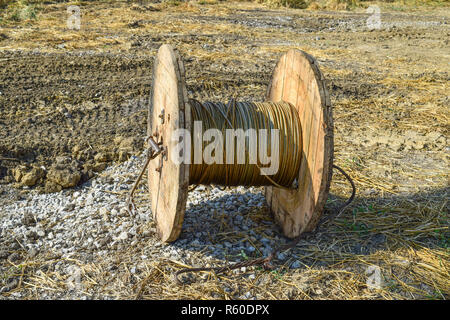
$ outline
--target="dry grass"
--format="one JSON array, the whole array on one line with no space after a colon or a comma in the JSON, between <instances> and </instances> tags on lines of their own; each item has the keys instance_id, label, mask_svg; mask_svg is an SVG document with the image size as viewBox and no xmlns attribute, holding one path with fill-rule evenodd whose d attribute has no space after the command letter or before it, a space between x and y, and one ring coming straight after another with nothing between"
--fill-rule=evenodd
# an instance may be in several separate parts
<instances>
[{"instance_id":1,"label":"dry grass","mask_svg":"<svg viewBox=\"0 0 450 320\"><path fill-rule=\"evenodd\" d=\"M450 296L448 237L440 237L448 232L448 214L441 211L447 203L430 199L425 207L406 200L402 203L387 203L379 207L359 208L340 217L337 221L326 228L326 235L322 233L298 246L290 255L301 257L303 267L297 270L288 269L289 261L272 271L264 271L259 268L217 276L212 273L203 273L195 276L191 284L180 286L174 280L174 272L188 266L183 262L161 257L151 260L138 259L145 249L155 245L153 238L124 251L119 251L104 261L86 264L74 259L63 259L79 268L82 281L76 293L90 295L95 292L104 297L121 299L238 299L247 292L261 299L415 299L419 298L446 299ZM70 288L68 275L55 270L55 265L62 259L49 254L33 260L27 260L18 265L10 263L10 272L5 276L19 278L18 286L5 296L9 296L17 291L27 294L27 298L33 299L43 292L65 295ZM356 244L364 245L373 234L385 236L387 249L376 250L368 254L356 254L347 248ZM382 276L382 287L378 289L368 289L366 269L370 266L379 266ZM194 253L213 265L223 265L223 261L210 258L199 251ZM253 220L267 219L267 212L260 211L252 213ZM428 248L430 238L437 238L442 247ZM227 241L235 242L236 236L226 236ZM263 234L265 228L256 228L255 232ZM133 273L129 270L136 265L138 272ZM116 266L113 273L110 265Z\"/></svg>"}]
</instances>

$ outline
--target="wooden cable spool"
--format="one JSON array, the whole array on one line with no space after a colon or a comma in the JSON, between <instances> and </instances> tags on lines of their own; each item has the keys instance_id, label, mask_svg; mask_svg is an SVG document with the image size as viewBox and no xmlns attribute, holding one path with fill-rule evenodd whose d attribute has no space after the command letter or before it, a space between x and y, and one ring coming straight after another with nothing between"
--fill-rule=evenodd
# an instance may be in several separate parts
<instances>
[{"instance_id":1,"label":"wooden cable spool","mask_svg":"<svg viewBox=\"0 0 450 320\"><path fill-rule=\"evenodd\" d=\"M273 215L287 237L294 238L304 232L313 230L322 214L329 190L332 175L333 155L333 127L331 103L322 75L314 58L303 51L291 49L282 56L275 67L267 92L266 100L275 102L284 101L293 105L298 112L302 132L302 148L301 163L298 175L298 187L290 189L269 186L265 186L265 197ZM158 233L162 241L167 242L176 241L181 231L186 205L189 183L189 163L173 163L168 155L171 149L169 144L177 129L192 130L191 108L186 89L184 64L177 50L169 45L162 45L156 56L153 69L153 83L148 116L148 135L156 138L165 153L148 164L148 179L152 211L157 224Z\"/></svg>"}]
</instances>

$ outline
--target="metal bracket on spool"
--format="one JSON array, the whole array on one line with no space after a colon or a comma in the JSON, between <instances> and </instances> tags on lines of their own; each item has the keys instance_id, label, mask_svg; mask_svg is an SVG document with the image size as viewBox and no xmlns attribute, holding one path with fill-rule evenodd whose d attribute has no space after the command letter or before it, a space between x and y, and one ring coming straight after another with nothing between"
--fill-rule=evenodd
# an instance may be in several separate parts
<instances>
[{"instance_id":1,"label":"metal bracket on spool","mask_svg":"<svg viewBox=\"0 0 450 320\"><path fill-rule=\"evenodd\" d=\"M154 140L152 136L151 136L146 139L149 144L149 147L148 151L150 152L151 156L155 156L155 157L165 150L156 142Z\"/></svg>"},{"instance_id":2,"label":"metal bracket on spool","mask_svg":"<svg viewBox=\"0 0 450 320\"><path fill-rule=\"evenodd\" d=\"M161 124L164 124L165 118L164 119L165 113L164 107L161 111L160 115L158 116L161 120Z\"/></svg>"},{"instance_id":3,"label":"metal bracket on spool","mask_svg":"<svg viewBox=\"0 0 450 320\"><path fill-rule=\"evenodd\" d=\"M148 136L145 140L149 144L149 148L147 150L147 158L145 163L129 194L127 198L127 210L132 217L136 209L133 199L134 191L136 190L137 186L141 179L150 161L156 158L159 154L164 153L164 148L154 140L152 136Z\"/></svg>"}]
</instances>

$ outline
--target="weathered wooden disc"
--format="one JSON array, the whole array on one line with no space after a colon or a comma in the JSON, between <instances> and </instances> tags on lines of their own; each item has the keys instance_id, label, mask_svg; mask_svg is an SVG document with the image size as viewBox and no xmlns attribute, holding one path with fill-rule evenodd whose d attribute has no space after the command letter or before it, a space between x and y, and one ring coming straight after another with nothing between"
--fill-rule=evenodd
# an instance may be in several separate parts
<instances>
[{"instance_id":1,"label":"weathered wooden disc","mask_svg":"<svg viewBox=\"0 0 450 320\"><path fill-rule=\"evenodd\" d=\"M304 232L313 230L317 224L321 215L328 195L332 172L333 154L333 126L331 102L325 85L323 76L318 67L316 60L308 54L299 50L291 49L280 58L273 72L271 81L267 91L267 100L276 102L281 100L289 102L295 106L298 110L301 122L303 142L303 152L301 165L298 178L299 188L290 190L274 187L265 187L266 200L276 220L282 228L284 234L288 237L293 238Z\"/></svg>"},{"instance_id":2,"label":"weathered wooden disc","mask_svg":"<svg viewBox=\"0 0 450 320\"><path fill-rule=\"evenodd\" d=\"M181 231L186 204L189 181L189 164L181 163L172 160L170 152L174 149L172 144L177 144L178 140L171 139L178 129L187 129L190 133L191 119L191 113L187 97L183 62L177 51L169 45L162 45L159 50L155 59L153 70L153 78L152 95L150 101L148 121L148 136L158 132L157 143L162 141L166 154L157 158L149 163L148 170L148 179L152 212L157 224L158 233L162 241L169 242L177 239ZM164 121L162 123L161 115L163 115Z\"/></svg>"}]
</instances>

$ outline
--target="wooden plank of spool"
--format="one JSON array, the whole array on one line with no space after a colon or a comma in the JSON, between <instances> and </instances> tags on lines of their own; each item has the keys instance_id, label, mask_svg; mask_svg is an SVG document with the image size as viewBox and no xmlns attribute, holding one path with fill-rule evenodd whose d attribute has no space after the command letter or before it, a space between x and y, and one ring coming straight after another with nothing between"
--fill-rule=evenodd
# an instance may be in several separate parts
<instances>
[{"instance_id":1,"label":"wooden plank of spool","mask_svg":"<svg viewBox=\"0 0 450 320\"><path fill-rule=\"evenodd\" d=\"M189 164L177 163L170 160L170 155L173 145L178 143L172 139L177 129L186 129L190 132L191 118L191 113L185 85L184 67L180 56L177 51L168 45L162 45L159 50L155 59L153 70L153 81L148 120L148 136L156 132L158 137L154 137L157 142L162 142L166 152L164 156L159 156L148 164L148 181L150 193L152 213L156 222L159 235L162 241L169 242L177 239L181 231L186 204L189 181Z\"/></svg>"},{"instance_id":2,"label":"wooden plank of spool","mask_svg":"<svg viewBox=\"0 0 450 320\"><path fill-rule=\"evenodd\" d=\"M276 102L282 100L289 102L297 108L301 121L303 145L303 152L298 181L299 185L297 189L289 190L270 186L265 188L265 194L267 202L276 220L281 227L285 236L293 238L304 232L313 230L317 224L322 213L328 194L332 175L333 153L333 125L330 99L325 85L323 76L318 67L316 60L308 54L299 50L291 49L281 57L274 70L267 92L267 100Z\"/></svg>"},{"instance_id":3,"label":"wooden plank of spool","mask_svg":"<svg viewBox=\"0 0 450 320\"><path fill-rule=\"evenodd\" d=\"M333 127L330 101L322 75L314 58L299 50L290 50L281 57L275 68L267 92L267 100L276 102L283 100L292 103L297 109L300 116L303 141L303 156L298 178L299 188L291 190L273 187L266 187L265 192L267 201L276 220L287 237L297 237L301 232L313 230L322 213L327 196L331 179L333 155ZM153 83L148 116L148 135L153 135L155 140L163 144L166 154L149 163L148 176L152 211L157 224L158 233L162 241L167 242L176 240L180 234L185 211L189 181L189 165L184 163L173 163L170 152L179 141L172 138L177 129L185 129L190 133L192 124L190 108L185 83L185 74L183 62L177 51L169 45L162 45L158 51L153 68Z\"/></svg>"}]
</instances>

